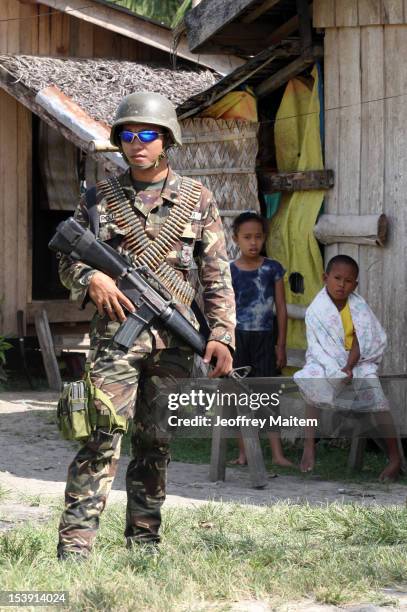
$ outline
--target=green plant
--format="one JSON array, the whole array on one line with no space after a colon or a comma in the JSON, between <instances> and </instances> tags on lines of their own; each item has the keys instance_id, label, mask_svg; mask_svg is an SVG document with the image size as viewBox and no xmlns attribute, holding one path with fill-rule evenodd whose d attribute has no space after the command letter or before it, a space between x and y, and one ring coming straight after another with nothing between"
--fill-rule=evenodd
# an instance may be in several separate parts
<instances>
[{"instance_id":1,"label":"green plant","mask_svg":"<svg viewBox=\"0 0 407 612\"><path fill-rule=\"evenodd\" d=\"M174 17L179 7L179 3L178 0L167 0L167 2L162 2L162 0L108 0L112 3L125 8L141 16L151 19L168 26L171 26Z\"/></svg>"},{"instance_id":2,"label":"green plant","mask_svg":"<svg viewBox=\"0 0 407 612\"><path fill-rule=\"evenodd\" d=\"M9 349L13 347L12 346L9 342L7 342L3 336L0 336L0 381L4 381L8 378L4 370L4 367L6 360L5 352Z\"/></svg>"}]
</instances>

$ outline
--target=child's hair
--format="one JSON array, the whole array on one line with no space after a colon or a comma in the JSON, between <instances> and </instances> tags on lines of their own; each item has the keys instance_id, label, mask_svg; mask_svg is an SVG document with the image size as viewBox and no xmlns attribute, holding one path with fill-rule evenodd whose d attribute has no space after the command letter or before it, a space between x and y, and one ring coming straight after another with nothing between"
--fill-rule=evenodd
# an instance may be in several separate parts
<instances>
[{"instance_id":1,"label":"child's hair","mask_svg":"<svg viewBox=\"0 0 407 612\"><path fill-rule=\"evenodd\" d=\"M266 219L259 214L253 211L246 211L237 216L234 220L232 226L233 235L237 236L239 230L242 224L248 221L256 221L261 224L263 233L267 235L268 229L268 224Z\"/></svg>"},{"instance_id":2,"label":"child's hair","mask_svg":"<svg viewBox=\"0 0 407 612\"><path fill-rule=\"evenodd\" d=\"M357 263L354 259L349 256L342 254L332 257L326 267L326 274L329 274L335 264L345 264L351 266L354 270L356 274L356 279L359 274L359 267Z\"/></svg>"}]
</instances>

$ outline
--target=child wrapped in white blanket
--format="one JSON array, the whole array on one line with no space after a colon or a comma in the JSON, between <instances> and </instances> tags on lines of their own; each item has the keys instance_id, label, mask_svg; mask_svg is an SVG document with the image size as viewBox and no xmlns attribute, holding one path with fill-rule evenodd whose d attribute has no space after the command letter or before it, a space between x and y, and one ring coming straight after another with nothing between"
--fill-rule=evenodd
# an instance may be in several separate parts
<instances>
[{"instance_id":1,"label":"child wrapped in white blanket","mask_svg":"<svg viewBox=\"0 0 407 612\"><path fill-rule=\"evenodd\" d=\"M387 344L386 335L381 325L364 299L353 291L356 289L359 269L357 264L350 256L338 255L329 261L324 277L325 286L317 295L307 310L306 317L307 342L306 365L293 376L307 404L307 415L316 417L318 408L334 408L338 410L366 411L381 413L389 455L389 463L380 476L382 480L393 479L398 475L400 468L400 456L387 400L381 387L377 372ZM312 471L315 461L314 433L311 428L305 432L304 452L300 467L302 471Z\"/></svg>"}]
</instances>

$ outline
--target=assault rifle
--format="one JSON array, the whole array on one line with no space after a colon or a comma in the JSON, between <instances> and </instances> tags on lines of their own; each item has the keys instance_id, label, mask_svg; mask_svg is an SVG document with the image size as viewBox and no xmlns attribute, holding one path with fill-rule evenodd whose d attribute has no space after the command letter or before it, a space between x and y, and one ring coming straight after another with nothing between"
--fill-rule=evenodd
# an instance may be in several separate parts
<instances>
[{"instance_id":1,"label":"assault rifle","mask_svg":"<svg viewBox=\"0 0 407 612\"><path fill-rule=\"evenodd\" d=\"M199 355L203 356L205 352L206 340L176 308L169 293L155 274L146 266L134 267L122 256L107 244L96 239L93 233L89 229L85 229L72 217L58 225L56 233L49 243L49 248L54 251L61 252L94 268L105 273L118 282L118 287L134 305L136 309L134 313L129 313L126 319L121 325L114 337L114 342L128 350L133 345L140 333L156 320L163 324L166 328L175 334L189 346Z\"/></svg>"}]
</instances>

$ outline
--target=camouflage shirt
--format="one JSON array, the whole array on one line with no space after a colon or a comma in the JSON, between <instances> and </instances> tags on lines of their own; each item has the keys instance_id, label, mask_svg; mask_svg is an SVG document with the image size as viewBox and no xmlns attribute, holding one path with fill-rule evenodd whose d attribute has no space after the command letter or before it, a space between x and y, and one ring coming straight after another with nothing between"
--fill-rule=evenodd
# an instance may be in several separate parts
<instances>
[{"instance_id":1,"label":"camouflage shirt","mask_svg":"<svg viewBox=\"0 0 407 612\"><path fill-rule=\"evenodd\" d=\"M165 259L176 271L180 275L194 285L197 275L202 286L204 310L211 332L208 340L218 340L234 348L235 303L221 219L215 202L211 193L203 186L200 198L181 236ZM136 192L129 171L118 177L126 195L142 221L147 235L150 239L154 239L158 234L170 211L172 205L178 202L181 177L170 169L163 187ZM61 281L71 292L70 298L83 306L87 299L88 286L94 270L88 266L63 255L60 260L59 269ZM126 234L126 230L118 227L115 223L114 217L107 209L107 202L100 190L96 192L96 202L99 212L99 239L106 241L114 240L118 252L131 257L120 245L120 238ZM151 331L157 349L177 346L179 342L164 329L152 326ZM89 227L89 218L85 196L82 196L74 216L85 227ZM188 319L197 327L197 321L191 309L187 306L179 304L179 308Z\"/></svg>"}]
</instances>

